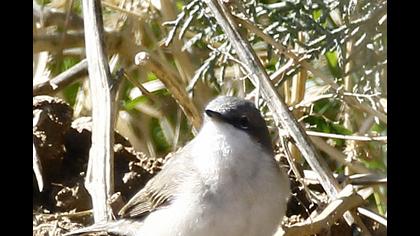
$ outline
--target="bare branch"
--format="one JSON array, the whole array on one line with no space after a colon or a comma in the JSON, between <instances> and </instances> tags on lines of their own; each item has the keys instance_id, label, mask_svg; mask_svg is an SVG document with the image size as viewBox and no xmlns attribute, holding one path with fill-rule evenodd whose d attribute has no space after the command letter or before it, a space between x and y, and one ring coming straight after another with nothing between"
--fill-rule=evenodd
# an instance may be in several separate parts
<instances>
[{"instance_id":1,"label":"bare branch","mask_svg":"<svg viewBox=\"0 0 420 236\"><path fill-rule=\"evenodd\" d=\"M387 227L387 219L384 217L368 209L361 207L360 206L357 210L359 213L381 224L386 227Z\"/></svg>"},{"instance_id":2,"label":"bare branch","mask_svg":"<svg viewBox=\"0 0 420 236\"><path fill-rule=\"evenodd\" d=\"M33 18L34 22L39 21L37 22L42 22L42 26L46 27L54 25L64 26L66 19L67 13L58 11L45 6L41 7L36 1L33 1ZM83 27L83 19L79 16L73 13L69 13L67 29L72 30L78 29L82 29Z\"/></svg>"},{"instance_id":3,"label":"bare branch","mask_svg":"<svg viewBox=\"0 0 420 236\"><path fill-rule=\"evenodd\" d=\"M71 48L84 47L84 32L67 32L65 37L62 41L62 34L60 33L37 34L33 36L33 53L44 51L55 52L59 51L63 49ZM105 40L107 47L107 49L112 50L116 50L120 39L120 34L116 31L109 31L104 34Z\"/></svg>"},{"instance_id":4,"label":"bare branch","mask_svg":"<svg viewBox=\"0 0 420 236\"><path fill-rule=\"evenodd\" d=\"M87 61L88 60L84 59L78 63L71 68L65 71L54 78L48 81L41 83L35 84L33 87L33 96L42 95L51 95L59 91L65 87L73 83L82 77L88 75L87 65Z\"/></svg>"},{"instance_id":5,"label":"bare branch","mask_svg":"<svg viewBox=\"0 0 420 236\"><path fill-rule=\"evenodd\" d=\"M285 233L284 236L305 235L312 235L320 233L323 229L327 229L332 226L335 222L341 218L345 212L355 208L363 204L365 200L360 196L352 191L354 190L351 185L349 185L338 194L338 198L333 201L318 215L314 218L306 221L302 223L298 223L290 227L285 229Z\"/></svg>"},{"instance_id":6,"label":"bare branch","mask_svg":"<svg viewBox=\"0 0 420 236\"><path fill-rule=\"evenodd\" d=\"M104 48L104 38L102 17L100 0L83 0L83 8L85 35L85 44L88 67L90 77L89 84L92 102L92 144L89 155L89 160L86 180L85 185L92 197L93 213L95 222L111 220L110 211L107 204L109 198L113 192L113 168L114 164L113 157L114 129L115 119L114 98L111 91L112 81L106 54Z\"/></svg>"},{"instance_id":7,"label":"bare branch","mask_svg":"<svg viewBox=\"0 0 420 236\"><path fill-rule=\"evenodd\" d=\"M385 176L371 173L368 173L364 174L354 174L349 176L340 174L341 175L335 174L334 175L339 182L344 182L353 185L361 185L366 186L371 185L386 184L387 182L387 177ZM319 178L316 172L309 170L305 170L303 171L304 175L304 179L307 184L319 184L318 178L319 180Z\"/></svg>"},{"instance_id":8,"label":"bare branch","mask_svg":"<svg viewBox=\"0 0 420 236\"><path fill-rule=\"evenodd\" d=\"M184 88L179 81L175 73L167 70L167 67L161 65L158 60L154 58L146 52L141 52L136 55L135 59L135 63L138 65L144 66L151 70L162 82L165 86L171 93L173 97L177 100L187 117L191 122L194 128L197 129L201 126L201 122L202 122L200 114L194 104L188 96L188 95Z\"/></svg>"},{"instance_id":9,"label":"bare branch","mask_svg":"<svg viewBox=\"0 0 420 236\"><path fill-rule=\"evenodd\" d=\"M37 181L38 189L41 193L43 191L44 187L43 169L42 166L41 161L36 149L35 143L33 141L33 169L35 176L35 177ZM34 111L33 125L34 127L38 124L42 111L40 110L36 111Z\"/></svg>"},{"instance_id":10,"label":"bare branch","mask_svg":"<svg viewBox=\"0 0 420 236\"><path fill-rule=\"evenodd\" d=\"M329 138L342 139L346 140L365 141L374 141L387 142L387 136L383 136L375 137L369 136L351 135L347 135L335 134L327 133L312 131L306 131L306 133L310 136L322 137Z\"/></svg>"},{"instance_id":11,"label":"bare branch","mask_svg":"<svg viewBox=\"0 0 420 236\"><path fill-rule=\"evenodd\" d=\"M372 185L383 184L387 184L387 177L385 176L381 176L374 174L355 174L348 177L349 178L348 182L353 185Z\"/></svg>"},{"instance_id":12,"label":"bare branch","mask_svg":"<svg viewBox=\"0 0 420 236\"><path fill-rule=\"evenodd\" d=\"M340 163L347 166L353 171L357 173L370 173L370 170L362 165L358 163L354 162L349 162L344 154L340 151L336 149L328 144L322 139L318 137L312 136L314 137L311 137L312 142L321 150L329 155L331 158Z\"/></svg>"},{"instance_id":13,"label":"bare branch","mask_svg":"<svg viewBox=\"0 0 420 236\"><path fill-rule=\"evenodd\" d=\"M188 52L182 50L182 42L176 37L172 40L171 52L176 62L176 66L179 72L182 81L185 83L190 80L194 76L195 68ZM175 19L177 15L175 9L176 9L174 1L166 0L161 0L161 10L162 16L164 21L170 21Z\"/></svg>"}]
</instances>

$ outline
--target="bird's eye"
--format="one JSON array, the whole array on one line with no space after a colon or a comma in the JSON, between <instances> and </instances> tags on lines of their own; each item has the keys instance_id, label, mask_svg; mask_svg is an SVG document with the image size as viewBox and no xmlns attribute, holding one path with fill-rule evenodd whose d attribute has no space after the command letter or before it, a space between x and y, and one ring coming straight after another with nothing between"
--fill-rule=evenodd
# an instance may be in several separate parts
<instances>
[{"instance_id":1,"label":"bird's eye","mask_svg":"<svg viewBox=\"0 0 420 236\"><path fill-rule=\"evenodd\" d=\"M242 116L239 118L239 122L238 123L240 128L244 129L248 129L249 127L249 121L247 117L246 116Z\"/></svg>"}]
</instances>

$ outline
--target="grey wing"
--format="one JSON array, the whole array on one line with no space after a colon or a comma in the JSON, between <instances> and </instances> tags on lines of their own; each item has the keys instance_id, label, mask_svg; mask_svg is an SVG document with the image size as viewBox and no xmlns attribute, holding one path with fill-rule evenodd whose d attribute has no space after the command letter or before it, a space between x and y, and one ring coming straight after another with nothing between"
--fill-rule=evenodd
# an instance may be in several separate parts
<instances>
[{"instance_id":1,"label":"grey wing","mask_svg":"<svg viewBox=\"0 0 420 236\"><path fill-rule=\"evenodd\" d=\"M185 149L189 147L186 146L173 155L163 167L161 171L147 183L145 187L129 200L129 202L120 210L118 214L123 217L138 217L149 213L163 206L175 196L179 192L179 187L183 180L190 172L187 168L186 164L191 160L190 156L186 155Z\"/></svg>"}]
</instances>

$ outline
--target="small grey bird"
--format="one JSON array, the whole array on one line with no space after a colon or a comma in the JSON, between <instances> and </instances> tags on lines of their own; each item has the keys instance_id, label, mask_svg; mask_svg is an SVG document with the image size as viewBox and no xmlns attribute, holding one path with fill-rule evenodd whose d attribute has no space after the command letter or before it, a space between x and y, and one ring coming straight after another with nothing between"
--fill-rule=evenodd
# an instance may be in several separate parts
<instances>
[{"instance_id":1,"label":"small grey bird","mask_svg":"<svg viewBox=\"0 0 420 236\"><path fill-rule=\"evenodd\" d=\"M106 231L114 234L134 236L269 236L275 233L286 211L287 200L290 194L289 181L287 175L280 169L275 161L270 137L265 122L260 113L251 102L236 97L220 96L210 102L205 109L205 115L202 128L195 138L171 157L158 174L154 177L123 207L119 213L123 218L116 221L97 224L71 232L68 235L90 232Z\"/></svg>"}]
</instances>

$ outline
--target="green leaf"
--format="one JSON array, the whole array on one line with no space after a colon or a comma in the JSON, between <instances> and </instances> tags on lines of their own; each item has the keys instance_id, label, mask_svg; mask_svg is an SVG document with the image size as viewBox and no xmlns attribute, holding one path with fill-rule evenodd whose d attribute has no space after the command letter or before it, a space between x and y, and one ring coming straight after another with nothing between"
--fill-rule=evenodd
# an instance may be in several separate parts
<instances>
[{"instance_id":1,"label":"green leaf","mask_svg":"<svg viewBox=\"0 0 420 236\"><path fill-rule=\"evenodd\" d=\"M184 2L182 1L176 1L176 9L177 7L178 11L182 11L184 6Z\"/></svg>"},{"instance_id":2,"label":"green leaf","mask_svg":"<svg viewBox=\"0 0 420 236\"><path fill-rule=\"evenodd\" d=\"M331 127L333 132L337 134L347 135L351 135L353 133L350 130L339 124L337 124L331 123Z\"/></svg>"},{"instance_id":3,"label":"green leaf","mask_svg":"<svg viewBox=\"0 0 420 236\"><path fill-rule=\"evenodd\" d=\"M373 132L377 132L377 133L381 134L385 133L386 136L387 129L386 126L383 125L383 123L377 124L378 123L374 123L371 129Z\"/></svg>"},{"instance_id":4,"label":"green leaf","mask_svg":"<svg viewBox=\"0 0 420 236\"><path fill-rule=\"evenodd\" d=\"M336 78L340 78L342 74L342 71L340 67L339 66L337 52L335 51L326 52L325 55L327 62L329 68L332 75Z\"/></svg>"},{"instance_id":5,"label":"green leaf","mask_svg":"<svg viewBox=\"0 0 420 236\"><path fill-rule=\"evenodd\" d=\"M148 73L147 74L147 81L150 81L157 80L157 77L154 73L150 72Z\"/></svg>"},{"instance_id":6,"label":"green leaf","mask_svg":"<svg viewBox=\"0 0 420 236\"><path fill-rule=\"evenodd\" d=\"M168 143L164 135L161 126L160 128L159 120L154 118L152 118L150 124L151 136L156 148L156 151L160 153L164 153L168 152L171 146Z\"/></svg>"},{"instance_id":7,"label":"green leaf","mask_svg":"<svg viewBox=\"0 0 420 236\"><path fill-rule=\"evenodd\" d=\"M145 96L140 96L132 100L128 101L123 104L124 108L129 111L130 110L134 109L136 105L140 103L144 103L148 101L148 98Z\"/></svg>"},{"instance_id":8,"label":"green leaf","mask_svg":"<svg viewBox=\"0 0 420 236\"><path fill-rule=\"evenodd\" d=\"M316 22L319 18L320 18L322 14L322 10L320 9L316 9L318 10L315 10L312 12L313 18Z\"/></svg>"},{"instance_id":9,"label":"green leaf","mask_svg":"<svg viewBox=\"0 0 420 236\"><path fill-rule=\"evenodd\" d=\"M63 72L72 67L79 62L80 62L80 59L76 58L68 57L66 57L60 60L57 60L57 58L54 58L48 65L48 66L52 73L52 75L57 75Z\"/></svg>"},{"instance_id":10,"label":"green leaf","mask_svg":"<svg viewBox=\"0 0 420 236\"><path fill-rule=\"evenodd\" d=\"M42 6L44 6L50 3L52 1L50 0L36 0L36 2Z\"/></svg>"},{"instance_id":11,"label":"green leaf","mask_svg":"<svg viewBox=\"0 0 420 236\"><path fill-rule=\"evenodd\" d=\"M367 160L362 160L366 167L373 170L377 170L386 171L386 166L382 160L380 159L372 159L374 160L365 161Z\"/></svg>"},{"instance_id":12,"label":"green leaf","mask_svg":"<svg viewBox=\"0 0 420 236\"><path fill-rule=\"evenodd\" d=\"M63 72L64 71L71 68L72 67L80 61L80 60L73 58L65 58L63 61L62 67L61 67Z\"/></svg>"},{"instance_id":13,"label":"green leaf","mask_svg":"<svg viewBox=\"0 0 420 236\"><path fill-rule=\"evenodd\" d=\"M311 125L311 130L321 132L330 132L330 127L326 120L323 117L319 116L309 116L304 119L304 122Z\"/></svg>"},{"instance_id":14,"label":"green leaf","mask_svg":"<svg viewBox=\"0 0 420 236\"><path fill-rule=\"evenodd\" d=\"M77 94L81 85L81 83L79 82L72 84L63 89L63 94L65 101L69 103L71 105L69 106L74 106L76 101Z\"/></svg>"},{"instance_id":15,"label":"green leaf","mask_svg":"<svg viewBox=\"0 0 420 236\"><path fill-rule=\"evenodd\" d=\"M340 102L334 99L326 98L325 99L321 99L315 102L314 105L314 112L319 115L322 115L326 117L331 120L336 120L336 118L338 114L340 111Z\"/></svg>"}]
</instances>

